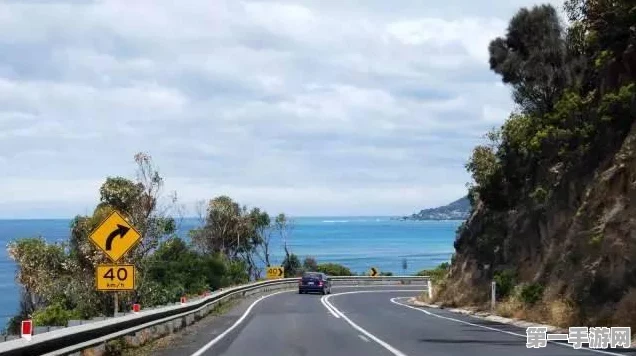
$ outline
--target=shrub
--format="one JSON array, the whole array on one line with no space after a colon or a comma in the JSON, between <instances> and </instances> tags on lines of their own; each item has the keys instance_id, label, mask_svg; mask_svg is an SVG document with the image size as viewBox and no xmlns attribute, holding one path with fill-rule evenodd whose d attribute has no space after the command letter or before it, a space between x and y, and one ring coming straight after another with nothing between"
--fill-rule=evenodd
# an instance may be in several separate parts
<instances>
[{"instance_id":1,"label":"shrub","mask_svg":"<svg viewBox=\"0 0 636 356\"><path fill-rule=\"evenodd\" d=\"M292 253L283 260L282 265L284 269L285 277L287 278L291 277L295 277L302 273L302 268L301 263L297 255Z\"/></svg>"},{"instance_id":2,"label":"shrub","mask_svg":"<svg viewBox=\"0 0 636 356\"><path fill-rule=\"evenodd\" d=\"M331 276L349 276L353 275L349 268L339 264L333 263L321 263L323 264L318 264L316 270Z\"/></svg>"},{"instance_id":3,"label":"shrub","mask_svg":"<svg viewBox=\"0 0 636 356\"><path fill-rule=\"evenodd\" d=\"M42 309L40 309L34 312L32 317L34 325L41 326L66 326L69 320L74 319L80 319L81 315L77 311L71 310L66 309L61 303L54 303Z\"/></svg>"},{"instance_id":4,"label":"shrub","mask_svg":"<svg viewBox=\"0 0 636 356\"><path fill-rule=\"evenodd\" d=\"M520 295L521 300L526 304L533 305L542 298L544 288L541 284L533 283L522 287Z\"/></svg>"},{"instance_id":5,"label":"shrub","mask_svg":"<svg viewBox=\"0 0 636 356\"><path fill-rule=\"evenodd\" d=\"M417 273L417 276L430 276L433 283L437 284L442 281L448 272L450 265L447 261L439 265L433 269L429 270L422 270Z\"/></svg>"},{"instance_id":6,"label":"shrub","mask_svg":"<svg viewBox=\"0 0 636 356\"><path fill-rule=\"evenodd\" d=\"M510 270L499 271L495 272L494 276L494 280L496 283L496 296L498 299L506 297L510 295L516 283L516 275L514 271Z\"/></svg>"},{"instance_id":7,"label":"shrub","mask_svg":"<svg viewBox=\"0 0 636 356\"><path fill-rule=\"evenodd\" d=\"M305 271L316 271L318 266L316 259L308 256L305 259L303 262L303 267Z\"/></svg>"}]
</instances>

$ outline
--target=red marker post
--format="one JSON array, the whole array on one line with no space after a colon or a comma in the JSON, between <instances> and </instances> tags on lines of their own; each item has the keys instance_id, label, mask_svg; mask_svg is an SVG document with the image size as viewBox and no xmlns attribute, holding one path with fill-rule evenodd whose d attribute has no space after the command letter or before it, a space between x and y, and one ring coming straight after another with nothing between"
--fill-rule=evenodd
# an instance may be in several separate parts
<instances>
[{"instance_id":1,"label":"red marker post","mask_svg":"<svg viewBox=\"0 0 636 356\"><path fill-rule=\"evenodd\" d=\"M33 334L33 325L32 320L25 320L21 322L21 337L27 340L31 340L31 338Z\"/></svg>"},{"instance_id":2,"label":"red marker post","mask_svg":"<svg viewBox=\"0 0 636 356\"><path fill-rule=\"evenodd\" d=\"M182 296L180 300L180 302L182 305L186 303L186 297L184 296Z\"/></svg>"},{"instance_id":3,"label":"red marker post","mask_svg":"<svg viewBox=\"0 0 636 356\"><path fill-rule=\"evenodd\" d=\"M135 303L134 305L133 303L133 307L132 309L133 313L137 313L140 312L140 304Z\"/></svg>"}]
</instances>

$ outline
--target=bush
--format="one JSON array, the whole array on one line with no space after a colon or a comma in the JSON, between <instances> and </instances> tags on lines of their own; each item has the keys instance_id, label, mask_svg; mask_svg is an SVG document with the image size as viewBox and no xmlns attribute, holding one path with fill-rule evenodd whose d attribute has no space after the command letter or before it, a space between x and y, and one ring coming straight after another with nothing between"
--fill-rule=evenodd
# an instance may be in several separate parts
<instances>
[{"instance_id":1,"label":"bush","mask_svg":"<svg viewBox=\"0 0 636 356\"><path fill-rule=\"evenodd\" d=\"M301 263L297 255L292 253L283 260L282 265L284 269L285 277L287 278L292 277L296 277L302 273L302 268Z\"/></svg>"},{"instance_id":2,"label":"bush","mask_svg":"<svg viewBox=\"0 0 636 356\"><path fill-rule=\"evenodd\" d=\"M448 262L444 262L439 265L433 269L429 270L421 270L415 275L420 276L427 276L431 277L432 282L437 284L444 279L450 268L450 264Z\"/></svg>"},{"instance_id":3,"label":"bush","mask_svg":"<svg viewBox=\"0 0 636 356\"><path fill-rule=\"evenodd\" d=\"M543 286L539 284L534 283L524 286L521 290L520 297L523 302L530 305L534 304L542 298L543 292Z\"/></svg>"},{"instance_id":4,"label":"bush","mask_svg":"<svg viewBox=\"0 0 636 356\"><path fill-rule=\"evenodd\" d=\"M303 262L303 267L305 271L317 271L318 266L315 258L307 256Z\"/></svg>"},{"instance_id":5,"label":"bush","mask_svg":"<svg viewBox=\"0 0 636 356\"><path fill-rule=\"evenodd\" d=\"M80 313L76 311L72 310L68 310L60 303L54 303L42 309L40 309L34 312L32 318L34 325L39 326L67 326L68 321L74 319L80 319L81 317Z\"/></svg>"},{"instance_id":6,"label":"bush","mask_svg":"<svg viewBox=\"0 0 636 356\"><path fill-rule=\"evenodd\" d=\"M516 275L514 271L510 270L499 271L495 272L494 276L494 280L496 283L496 298L503 298L510 295L514 288L516 283Z\"/></svg>"},{"instance_id":7,"label":"bush","mask_svg":"<svg viewBox=\"0 0 636 356\"><path fill-rule=\"evenodd\" d=\"M331 276L349 276L353 275L349 268L339 264L333 263L323 263L317 265L317 271L324 273Z\"/></svg>"}]
</instances>

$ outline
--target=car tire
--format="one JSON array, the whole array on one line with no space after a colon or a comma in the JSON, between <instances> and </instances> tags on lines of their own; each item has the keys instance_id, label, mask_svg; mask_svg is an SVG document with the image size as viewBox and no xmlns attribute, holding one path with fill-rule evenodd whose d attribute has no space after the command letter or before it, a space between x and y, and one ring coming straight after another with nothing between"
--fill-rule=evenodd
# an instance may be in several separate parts
<instances>
[{"instance_id":1,"label":"car tire","mask_svg":"<svg viewBox=\"0 0 636 356\"><path fill-rule=\"evenodd\" d=\"M327 293L327 291L324 287L322 290L322 295L326 295Z\"/></svg>"},{"instance_id":2,"label":"car tire","mask_svg":"<svg viewBox=\"0 0 636 356\"><path fill-rule=\"evenodd\" d=\"M301 290L298 291L299 294L303 294L303 291Z\"/></svg>"}]
</instances>

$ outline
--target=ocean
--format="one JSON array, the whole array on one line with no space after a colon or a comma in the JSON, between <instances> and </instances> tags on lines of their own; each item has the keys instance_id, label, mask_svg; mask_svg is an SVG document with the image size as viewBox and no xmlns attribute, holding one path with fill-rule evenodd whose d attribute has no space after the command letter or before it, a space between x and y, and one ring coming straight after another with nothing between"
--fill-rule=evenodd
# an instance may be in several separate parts
<instances>
[{"instance_id":1,"label":"ocean","mask_svg":"<svg viewBox=\"0 0 636 356\"><path fill-rule=\"evenodd\" d=\"M291 251L303 259L307 256L314 257L319 263L328 262L341 263L357 273L368 271L372 267L376 267L382 272L389 271L395 274L413 274L422 269L434 267L443 262L449 261L453 252L453 244L455 232L461 221L404 221L392 220L387 217L293 217L293 226L288 243ZM60 219L40 220L0 220L0 243L6 246L11 240L22 237L42 236L49 241L66 241L70 231L70 220ZM19 308L19 298L18 287L15 282L16 265L9 259L5 248L0 251L0 330ZM284 256L282 241L274 236L269 247L272 251L271 263L280 264ZM186 237L189 230L200 225L199 220L186 218L179 222L179 236ZM408 262L406 272L402 268L403 258Z\"/></svg>"}]
</instances>

